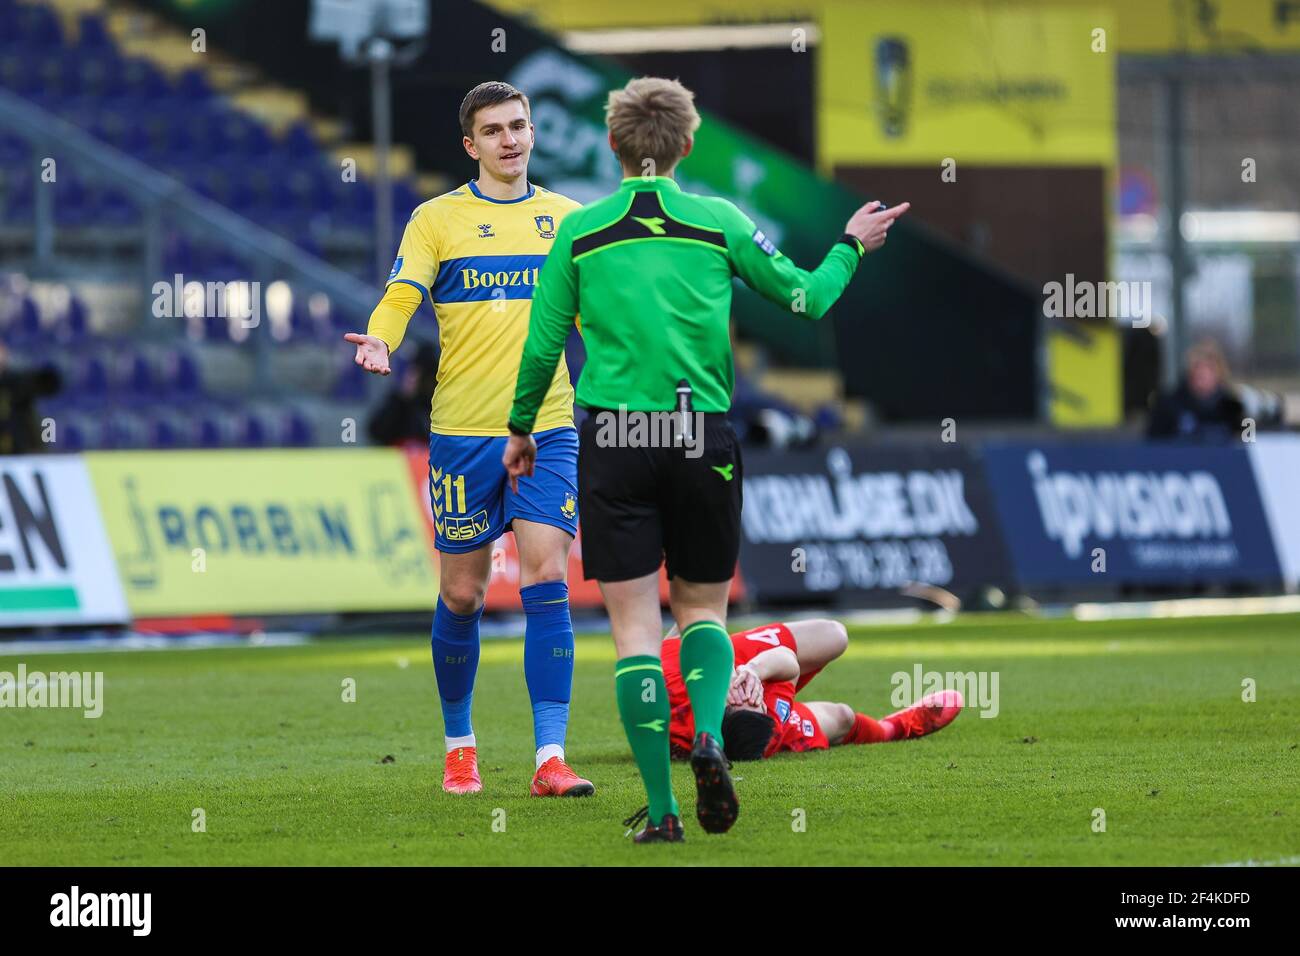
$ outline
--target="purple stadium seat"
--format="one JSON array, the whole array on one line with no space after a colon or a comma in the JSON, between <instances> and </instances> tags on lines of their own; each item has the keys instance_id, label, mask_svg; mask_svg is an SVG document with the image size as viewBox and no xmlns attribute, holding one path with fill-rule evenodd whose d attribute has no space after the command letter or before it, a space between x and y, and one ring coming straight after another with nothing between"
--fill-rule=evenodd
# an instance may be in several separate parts
<instances>
[{"instance_id":1,"label":"purple stadium seat","mask_svg":"<svg viewBox=\"0 0 1300 956\"><path fill-rule=\"evenodd\" d=\"M14 49L0 54L0 86L17 94L29 98L37 96L41 89L41 80L38 64L38 59L27 51Z\"/></svg>"},{"instance_id":2,"label":"purple stadium seat","mask_svg":"<svg viewBox=\"0 0 1300 956\"><path fill-rule=\"evenodd\" d=\"M190 101L204 101L213 97L213 91L204 72L195 68L185 70L178 79L175 92L184 99Z\"/></svg>"},{"instance_id":3,"label":"purple stadium seat","mask_svg":"<svg viewBox=\"0 0 1300 956\"><path fill-rule=\"evenodd\" d=\"M77 378L76 388L84 397L101 397L106 395L109 390L110 377L107 365L101 358L92 355L84 358Z\"/></svg>"},{"instance_id":4,"label":"purple stadium seat","mask_svg":"<svg viewBox=\"0 0 1300 956\"><path fill-rule=\"evenodd\" d=\"M249 412L240 416L237 428L237 442L240 446L256 448L265 447L270 444L270 428L268 423L262 416Z\"/></svg>"},{"instance_id":5,"label":"purple stadium seat","mask_svg":"<svg viewBox=\"0 0 1300 956\"><path fill-rule=\"evenodd\" d=\"M154 416L149 419L147 427L149 447L163 449L180 447L185 444L185 437L174 419L169 416Z\"/></svg>"},{"instance_id":6,"label":"purple stadium seat","mask_svg":"<svg viewBox=\"0 0 1300 956\"><path fill-rule=\"evenodd\" d=\"M103 20L97 15L90 13L85 13L79 18L78 27L78 46L84 51L94 51L110 53L115 52L115 44Z\"/></svg>"},{"instance_id":7,"label":"purple stadium seat","mask_svg":"<svg viewBox=\"0 0 1300 956\"><path fill-rule=\"evenodd\" d=\"M23 47L35 51L40 51L58 48L63 41L62 33L57 15L46 7L23 4L16 7L14 37Z\"/></svg>"},{"instance_id":8,"label":"purple stadium seat","mask_svg":"<svg viewBox=\"0 0 1300 956\"><path fill-rule=\"evenodd\" d=\"M218 448L224 445L221 423L217 417L209 412L199 416L196 443L200 448Z\"/></svg>"},{"instance_id":9,"label":"purple stadium seat","mask_svg":"<svg viewBox=\"0 0 1300 956\"><path fill-rule=\"evenodd\" d=\"M54 447L56 451L67 453L77 453L87 449L87 438L86 433L79 422L73 419L60 422L56 434L57 440Z\"/></svg>"},{"instance_id":10,"label":"purple stadium seat","mask_svg":"<svg viewBox=\"0 0 1300 956\"><path fill-rule=\"evenodd\" d=\"M79 65L80 77L80 87L84 94L96 97L101 100L121 98L127 96L127 87L118 62L111 57L100 55L93 55L81 61Z\"/></svg>"},{"instance_id":11,"label":"purple stadium seat","mask_svg":"<svg viewBox=\"0 0 1300 956\"><path fill-rule=\"evenodd\" d=\"M75 346L88 340L90 336L87 307L83 301L74 292L69 298L66 308L54 316L53 327L56 340L63 346Z\"/></svg>"},{"instance_id":12,"label":"purple stadium seat","mask_svg":"<svg viewBox=\"0 0 1300 956\"><path fill-rule=\"evenodd\" d=\"M148 61L138 58L127 58L121 65L121 75L125 87L132 95L147 100L155 101L167 95L170 91L165 77L155 65Z\"/></svg>"},{"instance_id":13,"label":"purple stadium seat","mask_svg":"<svg viewBox=\"0 0 1300 956\"><path fill-rule=\"evenodd\" d=\"M6 337L15 344L26 345L39 342L43 336L41 316L34 300L25 295L19 298L6 330Z\"/></svg>"},{"instance_id":14,"label":"purple stadium seat","mask_svg":"<svg viewBox=\"0 0 1300 956\"><path fill-rule=\"evenodd\" d=\"M330 393L332 398L344 401L357 401L365 398L366 392L365 372L356 366L350 354L344 361L340 363L334 386Z\"/></svg>"},{"instance_id":15,"label":"purple stadium seat","mask_svg":"<svg viewBox=\"0 0 1300 956\"><path fill-rule=\"evenodd\" d=\"M126 358L123 379L123 383L128 391L138 396L147 396L155 390L155 373L149 360L145 355L137 353Z\"/></svg>"},{"instance_id":16,"label":"purple stadium seat","mask_svg":"<svg viewBox=\"0 0 1300 956\"><path fill-rule=\"evenodd\" d=\"M193 358L186 351L175 351L164 356L161 365L161 374L160 378L164 391L173 398L183 400L198 394L201 390L201 386L198 367Z\"/></svg>"},{"instance_id":17,"label":"purple stadium seat","mask_svg":"<svg viewBox=\"0 0 1300 956\"><path fill-rule=\"evenodd\" d=\"M283 444L293 447L299 447L310 446L313 442L312 428L308 419L301 412L293 411L287 420L283 436Z\"/></svg>"}]
</instances>

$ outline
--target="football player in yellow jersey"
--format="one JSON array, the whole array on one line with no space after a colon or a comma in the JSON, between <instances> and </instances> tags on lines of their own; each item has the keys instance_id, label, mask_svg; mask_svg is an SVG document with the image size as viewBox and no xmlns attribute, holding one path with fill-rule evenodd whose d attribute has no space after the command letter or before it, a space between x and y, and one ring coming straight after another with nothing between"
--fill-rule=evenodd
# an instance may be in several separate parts
<instances>
[{"instance_id":1,"label":"football player in yellow jersey","mask_svg":"<svg viewBox=\"0 0 1300 956\"><path fill-rule=\"evenodd\" d=\"M532 292L561 220L579 204L528 182L527 167L535 135L526 96L509 84L489 81L468 92L459 111L464 149L480 165L477 179L420 205L408 221L382 300L372 314L366 334L348 333L344 338L356 346L355 361L370 373L389 375L389 355L398 348L407 325L424 298L429 298L437 316L442 351L430 419L430 485L437 548L441 556L440 591L432 628L432 655L444 720L446 755L443 789L452 794L482 790L470 710L479 653L479 621L490 576L492 543L509 529L514 531L520 557L520 593L525 613L524 668L534 716L536 764L531 791L536 796L586 796L595 788L566 765L564 750L573 672L573 635L566 579L568 554L577 525L577 437L572 414L573 393L566 365L561 361L544 400L535 435L538 447L535 473L512 488L500 463L509 432L506 426L528 325Z\"/></svg>"}]
</instances>

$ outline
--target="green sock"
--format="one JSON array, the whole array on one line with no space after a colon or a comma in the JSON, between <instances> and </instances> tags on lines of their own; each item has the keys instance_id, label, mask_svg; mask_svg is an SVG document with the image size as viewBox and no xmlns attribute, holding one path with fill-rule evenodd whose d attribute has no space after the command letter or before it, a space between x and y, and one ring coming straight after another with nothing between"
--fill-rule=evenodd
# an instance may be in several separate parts
<instances>
[{"instance_id":1,"label":"green sock","mask_svg":"<svg viewBox=\"0 0 1300 956\"><path fill-rule=\"evenodd\" d=\"M666 814L681 815L671 787L669 728L671 710L661 662L657 656L636 655L620 659L616 665L615 683L619 713L648 797L650 822L658 825Z\"/></svg>"},{"instance_id":2,"label":"green sock","mask_svg":"<svg viewBox=\"0 0 1300 956\"><path fill-rule=\"evenodd\" d=\"M700 621L687 627L682 633L680 649L680 664L693 714L696 733L707 732L723 745L721 726L731 681L734 661L733 645L724 627L716 622Z\"/></svg>"}]
</instances>

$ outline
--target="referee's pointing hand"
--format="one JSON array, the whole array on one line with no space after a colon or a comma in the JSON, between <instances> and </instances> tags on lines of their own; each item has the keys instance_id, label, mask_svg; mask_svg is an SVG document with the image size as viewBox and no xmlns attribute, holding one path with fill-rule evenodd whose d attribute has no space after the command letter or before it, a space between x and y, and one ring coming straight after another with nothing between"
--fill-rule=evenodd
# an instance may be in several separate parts
<instances>
[{"instance_id":1,"label":"referee's pointing hand","mask_svg":"<svg viewBox=\"0 0 1300 956\"><path fill-rule=\"evenodd\" d=\"M890 208L880 209L881 203L875 200L866 204L856 211L846 225L845 232L857 238L863 246L866 253L879 249L884 243L890 226L910 208L910 203L906 202Z\"/></svg>"},{"instance_id":2,"label":"referee's pointing hand","mask_svg":"<svg viewBox=\"0 0 1300 956\"><path fill-rule=\"evenodd\" d=\"M504 451L502 462L508 472L512 491L518 493L518 477L522 475L532 477L537 453L537 447L532 435L523 436L511 433Z\"/></svg>"}]
</instances>

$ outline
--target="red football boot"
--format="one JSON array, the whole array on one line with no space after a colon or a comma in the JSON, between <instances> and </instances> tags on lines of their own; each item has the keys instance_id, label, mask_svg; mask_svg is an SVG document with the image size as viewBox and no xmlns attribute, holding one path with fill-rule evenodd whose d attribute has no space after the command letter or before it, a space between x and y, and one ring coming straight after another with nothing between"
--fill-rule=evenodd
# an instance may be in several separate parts
<instances>
[{"instance_id":1,"label":"red football boot","mask_svg":"<svg viewBox=\"0 0 1300 956\"><path fill-rule=\"evenodd\" d=\"M593 795L595 791L594 785L589 781L577 775L559 756L548 758L537 770L531 784L531 796L567 796L572 797Z\"/></svg>"},{"instance_id":2,"label":"red football boot","mask_svg":"<svg viewBox=\"0 0 1300 956\"><path fill-rule=\"evenodd\" d=\"M443 788L445 792L453 794L462 794L477 793L483 790L477 767L476 747L460 747L447 752L446 756Z\"/></svg>"},{"instance_id":3,"label":"red football boot","mask_svg":"<svg viewBox=\"0 0 1300 956\"><path fill-rule=\"evenodd\" d=\"M924 736L943 728L953 721L961 710L964 702L960 691L946 690L926 695L912 706L883 718L881 723L889 722L896 730L891 740L900 740Z\"/></svg>"}]
</instances>

